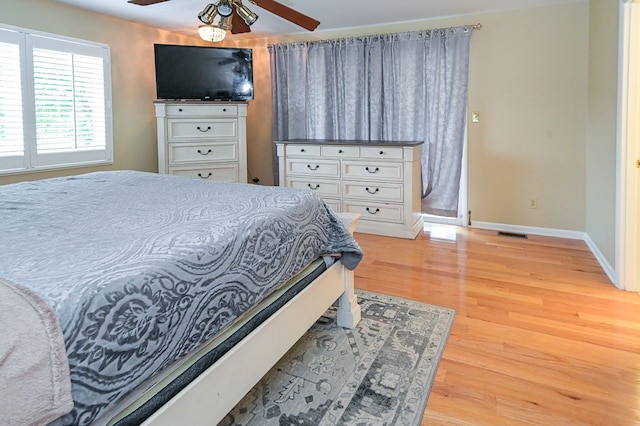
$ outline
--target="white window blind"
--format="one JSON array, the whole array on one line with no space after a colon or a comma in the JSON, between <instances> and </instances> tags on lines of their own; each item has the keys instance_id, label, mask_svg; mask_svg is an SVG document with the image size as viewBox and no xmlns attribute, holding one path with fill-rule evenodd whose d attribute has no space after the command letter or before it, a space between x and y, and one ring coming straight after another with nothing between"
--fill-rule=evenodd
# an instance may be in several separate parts
<instances>
[{"instance_id":1,"label":"white window blind","mask_svg":"<svg viewBox=\"0 0 640 426\"><path fill-rule=\"evenodd\" d=\"M23 117L20 53L18 45L14 42L0 41L0 157L11 158L13 163L22 164L21 158L24 156L23 129Z\"/></svg>"},{"instance_id":2,"label":"white window blind","mask_svg":"<svg viewBox=\"0 0 640 426\"><path fill-rule=\"evenodd\" d=\"M108 47L101 45L39 33L35 34L0 27L0 149L0 173L112 162L109 55ZM3 42L2 34L13 36L13 42Z\"/></svg>"},{"instance_id":3,"label":"white window blind","mask_svg":"<svg viewBox=\"0 0 640 426\"><path fill-rule=\"evenodd\" d=\"M104 114L105 116L102 63L98 58L40 49L33 49L34 71L34 85L37 138L37 147L38 153L71 151L79 149L106 148Z\"/></svg>"}]
</instances>

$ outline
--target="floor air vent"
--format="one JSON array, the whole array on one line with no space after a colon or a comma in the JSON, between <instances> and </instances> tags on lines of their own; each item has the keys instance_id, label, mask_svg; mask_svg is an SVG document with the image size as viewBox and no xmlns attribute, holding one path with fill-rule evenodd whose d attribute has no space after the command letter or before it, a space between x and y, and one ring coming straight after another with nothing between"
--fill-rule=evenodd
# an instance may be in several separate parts
<instances>
[{"instance_id":1,"label":"floor air vent","mask_svg":"<svg viewBox=\"0 0 640 426\"><path fill-rule=\"evenodd\" d=\"M525 234L511 232L499 231L497 233L498 236L502 236L518 238L526 239L529 237Z\"/></svg>"}]
</instances>

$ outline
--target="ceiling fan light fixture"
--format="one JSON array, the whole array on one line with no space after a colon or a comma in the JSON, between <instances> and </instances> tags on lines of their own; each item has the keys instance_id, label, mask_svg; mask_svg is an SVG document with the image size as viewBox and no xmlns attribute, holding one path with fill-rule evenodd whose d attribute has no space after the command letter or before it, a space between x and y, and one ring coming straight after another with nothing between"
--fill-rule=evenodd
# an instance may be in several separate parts
<instances>
[{"instance_id":1,"label":"ceiling fan light fixture","mask_svg":"<svg viewBox=\"0 0 640 426\"><path fill-rule=\"evenodd\" d=\"M204 24L212 24L217 14L217 5L212 3L209 3L198 15L199 20Z\"/></svg>"},{"instance_id":2,"label":"ceiling fan light fixture","mask_svg":"<svg viewBox=\"0 0 640 426\"><path fill-rule=\"evenodd\" d=\"M231 30L232 28L232 15L228 15L230 16L223 16L221 17L218 25L221 29L226 30Z\"/></svg>"},{"instance_id":3,"label":"ceiling fan light fixture","mask_svg":"<svg viewBox=\"0 0 640 426\"><path fill-rule=\"evenodd\" d=\"M233 11L233 6L231 0L219 0L216 5L217 5L217 10L218 14L222 17L227 17L232 15Z\"/></svg>"},{"instance_id":4,"label":"ceiling fan light fixture","mask_svg":"<svg viewBox=\"0 0 640 426\"><path fill-rule=\"evenodd\" d=\"M258 19L258 15L253 12L243 4L241 3L236 3L236 11L238 14L244 21L247 25L251 25Z\"/></svg>"},{"instance_id":5,"label":"ceiling fan light fixture","mask_svg":"<svg viewBox=\"0 0 640 426\"><path fill-rule=\"evenodd\" d=\"M219 42L223 40L226 35L226 31L222 28L215 25L206 24L198 26L198 32L201 38L206 41L213 42Z\"/></svg>"}]
</instances>

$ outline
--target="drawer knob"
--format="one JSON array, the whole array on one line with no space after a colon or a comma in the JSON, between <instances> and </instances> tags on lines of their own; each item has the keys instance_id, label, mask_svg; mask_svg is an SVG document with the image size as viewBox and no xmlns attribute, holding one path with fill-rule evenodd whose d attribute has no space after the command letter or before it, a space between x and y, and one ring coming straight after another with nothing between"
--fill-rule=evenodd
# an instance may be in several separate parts
<instances>
[{"instance_id":1,"label":"drawer knob","mask_svg":"<svg viewBox=\"0 0 640 426\"><path fill-rule=\"evenodd\" d=\"M179 108L179 112L182 112L184 110L181 108Z\"/></svg>"},{"instance_id":2,"label":"drawer knob","mask_svg":"<svg viewBox=\"0 0 640 426\"><path fill-rule=\"evenodd\" d=\"M313 171L315 171L319 169L319 165L315 165L315 167L312 167L312 166L308 164L307 167L309 169Z\"/></svg>"},{"instance_id":3,"label":"drawer knob","mask_svg":"<svg viewBox=\"0 0 640 426\"><path fill-rule=\"evenodd\" d=\"M314 186L312 186L309 182L308 186L310 189L315 190L319 189L321 187L319 186L321 185L317 184Z\"/></svg>"},{"instance_id":4,"label":"drawer knob","mask_svg":"<svg viewBox=\"0 0 640 426\"><path fill-rule=\"evenodd\" d=\"M303 153L307 151L303 148L301 149L300 150L301 153Z\"/></svg>"},{"instance_id":5,"label":"drawer knob","mask_svg":"<svg viewBox=\"0 0 640 426\"><path fill-rule=\"evenodd\" d=\"M365 166L365 170L370 173L373 174L377 173L379 170L379 169L377 166L375 169L371 169L367 166L366 168Z\"/></svg>"},{"instance_id":6,"label":"drawer knob","mask_svg":"<svg viewBox=\"0 0 640 426\"><path fill-rule=\"evenodd\" d=\"M210 149L208 149L207 152L203 152L199 149L198 148L197 152L202 155L206 155L205 156L211 153L213 151Z\"/></svg>"},{"instance_id":7,"label":"drawer knob","mask_svg":"<svg viewBox=\"0 0 640 426\"><path fill-rule=\"evenodd\" d=\"M372 191L373 190L369 190L371 189L367 187L368 188L365 188L368 193L370 194L374 194L378 192L379 192L379 188L376 188L376 189Z\"/></svg>"},{"instance_id":8,"label":"drawer knob","mask_svg":"<svg viewBox=\"0 0 640 426\"><path fill-rule=\"evenodd\" d=\"M212 176L212 173L210 172L209 171L208 175L204 176L202 173L198 173L198 177L202 178L203 179L207 179Z\"/></svg>"},{"instance_id":9,"label":"drawer knob","mask_svg":"<svg viewBox=\"0 0 640 426\"><path fill-rule=\"evenodd\" d=\"M375 210L371 209L368 207L367 206L366 210L368 213L373 215L377 214L380 210L379 208L375 208Z\"/></svg>"},{"instance_id":10,"label":"drawer knob","mask_svg":"<svg viewBox=\"0 0 640 426\"><path fill-rule=\"evenodd\" d=\"M225 108L224 107L222 111L225 112L228 110Z\"/></svg>"},{"instance_id":11,"label":"drawer knob","mask_svg":"<svg viewBox=\"0 0 640 426\"><path fill-rule=\"evenodd\" d=\"M340 154L342 154L344 152L341 148L338 152Z\"/></svg>"},{"instance_id":12,"label":"drawer knob","mask_svg":"<svg viewBox=\"0 0 640 426\"><path fill-rule=\"evenodd\" d=\"M199 126L197 126L197 129L202 132L206 132L212 129L211 128L209 125L205 130L204 128L204 130Z\"/></svg>"},{"instance_id":13,"label":"drawer knob","mask_svg":"<svg viewBox=\"0 0 640 426\"><path fill-rule=\"evenodd\" d=\"M384 151L380 150L382 151L379 151L379 153L380 155L384 155Z\"/></svg>"}]
</instances>

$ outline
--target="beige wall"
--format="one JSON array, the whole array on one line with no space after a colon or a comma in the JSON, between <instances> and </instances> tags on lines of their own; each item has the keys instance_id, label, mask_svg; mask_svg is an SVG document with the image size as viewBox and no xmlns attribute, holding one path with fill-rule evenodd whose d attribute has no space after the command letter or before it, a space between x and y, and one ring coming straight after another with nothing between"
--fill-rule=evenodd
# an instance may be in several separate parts
<instances>
[{"instance_id":1,"label":"beige wall","mask_svg":"<svg viewBox=\"0 0 640 426\"><path fill-rule=\"evenodd\" d=\"M562 6L540 8L485 16L482 20L485 27L473 41L470 78L469 111L481 112L481 123L469 123L469 208L475 221L580 231L584 230L586 136L587 80L588 3L581 2ZM536 198L538 207L531 210L529 203L530 198Z\"/></svg>"},{"instance_id":2,"label":"beige wall","mask_svg":"<svg viewBox=\"0 0 640 426\"><path fill-rule=\"evenodd\" d=\"M599 250L611 266L615 265L616 140L617 114L618 48L619 8L620 0L591 0L590 5L589 38L589 111L588 109L586 180L587 193L586 204L586 231Z\"/></svg>"},{"instance_id":3,"label":"beige wall","mask_svg":"<svg viewBox=\"0 0 640 426\"><path fill-rule=\"evenodd\" d=\"M585 229L587 133L589 3L583 0L563 5L514 11L321 33L306 33L287 37L249 41L227 39L224 45L236 45L254 48L255 99L249 103L248 134L249 172L264 184L272 184L271 95L268 44L299 40L308 40L469 24L482 23L484 28L473 35L470 69L469 111L481 112L481 122L469 126L469 207L474 221L488 222L581 231ZM13 25L106 43L111 47L113 83L115 162L114 166L0 177L0 183L76 173L99 169L133 169L147 171L156 171L155 120L152 101L155 97L152 46L154 42L196 44L197 40L44 0L5 0L0 22ZM538 209L529 209L528 200L532 197L538 198Z\"/></svg>"},{"instance_id":4,"label":"beige wall","mask_svg":"<svg viewBox=\"0 0 640 426\"><path fill-rule=\"evenodd\" d=\"M145 171L157 171L157 155L155 121L155 111L152 103L155 98L155 85L153 47L153 43L196 44L201 40L186 37L79 9L48 0L2 0L0 23L108 44L111 52L114 152L114 164L110 166L71 169L7 176L0 176L0 184L19 181L74 174L97 170L130 169Z\"/></svg>"}]
</instances>

